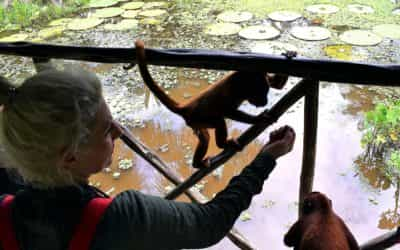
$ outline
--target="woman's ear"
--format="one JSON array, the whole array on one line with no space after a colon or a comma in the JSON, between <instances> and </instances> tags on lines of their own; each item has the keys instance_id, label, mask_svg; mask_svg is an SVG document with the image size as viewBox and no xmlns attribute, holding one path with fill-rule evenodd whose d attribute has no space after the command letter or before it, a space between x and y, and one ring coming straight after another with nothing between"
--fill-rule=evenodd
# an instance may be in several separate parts
<instances>
[{"instance_id":1,"label":"woman's ear","mask_svg":"<svg viewBox=\"0 0 400 250\"><path fill-rule=\"evenodd\" d=\"M63 149L61 152L60 166L63 168L70 170L74 167L77 161L77 157L76 153L72 152L68 149Z\"/></svg>"}]
</instances>

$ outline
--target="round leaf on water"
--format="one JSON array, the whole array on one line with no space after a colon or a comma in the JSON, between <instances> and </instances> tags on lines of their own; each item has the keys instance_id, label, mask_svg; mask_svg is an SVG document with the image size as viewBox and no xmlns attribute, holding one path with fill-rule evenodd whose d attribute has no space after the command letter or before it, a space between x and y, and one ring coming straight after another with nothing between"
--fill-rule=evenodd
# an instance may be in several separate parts
<instances>
[{"instance_id":1,"label":"round leaf on water","mask_svg":"<svg viewBox=\"0 0 400 250\"><path fill-rule=\"evenodd\" d=\"M62 32L66 29L62 26L55 26L57 27L53 27L42 29L44 30L39 31L38 35L40 38L45 40L48 39L61 36L64 33Z\"/></svg>"},{"instance_id":2,"label":"round leaf on water","mask_svg":"<svg viewBox=\"0 0 400 250\"><path fill-rule=\"evenodd\" d=\"M89 8L98 8L109 7L117 4L118 2L118 0L91 0L88 5Z\"/></svg>"},{"instance_id":3,"label":"round leaf on water","mask_svg":"<svg viewBox=\"0 0 400 250\"><path fill-rule=\"evenodd\" d=\"M230 11L226 11L221 13L217 16L217 20L218 19L225 22L233 22L233 23L237 22L241 22L250 20L253 16L253 14L249 12Z\"/></svg>"},{"instance_id":4,"label":"round leaf on water","mask_svg":"<svg viewBox=\"0 0 400 250\"><path fill-rule=\"evenodd\" d=\"M168 3L166 2L159 1L156 1L152 2L146 2L143 6L144 9L157 8L163 8L168 7Z\"/></svg>"},{"instance_id":5,"label":"round leaf on water","mask_svg":"<svg viewBox=\"0 0 400 250\"><path fill-rule=\"evenodd\" d=\"M328 45L323 49L327 56L328 56L335 59L344 60L352 60L352 46L350 45Z\"/></svg>"},{"instance_id":6,"label":"round leaf on water","mask_svg":"<svg viewBox=\"0 0 400 250\"><path fill-rule=\"evenodd\" d=\"M68 29L73 30L84 30L96 27L97 26L103 22L103 19L93 18L78 18L76 19L75 19L68 24Z\"/></svg>"},{"instance_id":7,"label":"round leaf on water","mask_svg":"<svg viewBox=\"0 0 400 250\"><path fill-rule=\"evenodd\" d=\"M136 28L138 24L138 21L134 19L125 19L118 23L114 24L106 24L104 27L105 30L127 30Z\"/></svg>"},{"instance_id":8,"label":"round leaf on water","mask_svg":"<svg viewBox=\"0 0 400 250\"><path fill-rule=\"evenodd\" d=\"M387 37L393 39L400 39L400 25L396 24L381 24L383 25L378 25L374 27L373 28L373 32L383 37Z\"/></svg>"},{"instance_id":9,"label":"round leaf on water","mask_svg":"<svg viewBox=\"0 0 400 250\"><path fill-rule=\"evenodd\" d=\"M318 4L314 5L311 5L306 7L306 10L312 13L319 14L331 14L335 13L339 11L339 9L337 6L328 4Z\"/></svg>"},{"instance_id":10,"label":"round leaf on water","mask_svg":"<svg viewBox=\"0 0 400 250\"><path fill-rule=\"evenodd\" d=\"M137 10L129 10L125 11L125 12L121 14L121 17L126 18L135 18L138 14L139 11Z\"/></svg>"},{"instance_id":11,"label":"round leaf on water","mask_svg":"<svg viewBox=\"0 0 400 250\"><path fill-rule=\"evenodd\" d=\"M325 28L321 27L312 26L308 27L302 27L298 26L293 28L292 28L290 32L292 36L293 36L299 39L309 41L317 41L324 40L330 38L331 34L329 30Z\"/></svg>"},{"instance_id":12,"label":"round leaf on water","mask_svg":"<svg viewBox=\"0 0 400 250\"><path fill-rule=\"evenodd\" d=\"M205 33L211 35L221 36L226 35L232 35L237 33L241 30L241 26L237 24L231 23L218 23L207 26L205 29Z\"/></svg>"},{"instance_id":13,"label":"round leaf on water","mask_svg":"<svg viewBox=\"0 0 400 250\"><path fill-rule=\"evenodd\" d=\"M360 14L364 14L373 13L374 11L375 10L371 7L366 5L356 4L351 4L347 6L347 7L350 12L352 12Z\"/></svg>"},{"instance_id":14,"label":"round leaf on water","mask_svg":"<svg viewBox=\"0 0 400 250\"><path fill-rule=\"evenodd\" d=\"M255 26L251 26L243 29L239 32L239 36L248 39L260 40L265 39L272 39L277 37L280 35L280 31L277 29L271 26L267 25L257 25Z\"/></svg>"},{"instance_id":15,"label":"round leaf on water","mask_svg":"<svg viewBox=\"0 0 400 250\"><path fill-rule=\"evenodd\" d=\"M340 40L349 44L357 45L362 46L371 46L379 44L382 40L383 39L379 36L369 31L363 30L348 30L350 31L346 31L339 36Z\"/></svg>"},{"instance_id":16,"label":"round leaf on water","mask_svg":"<svg viewBox=\"0 0 400 250\"><path fill-rule=\"evenodd\" d=\"M147 10L140 12L139 11L139 15L147 17L153 17L162 15L167 13L167 11L165 10L159 9L156 9L152 10Z\"/></svg>"},{"instance_id":17,"label":"round leaf on water","mask_svg":"<svg viewBox=\"0 0 400 250\"><path fill-rule=\"evenodd\" d=\"M161 20L160 20L153 18L149 17L151 18L144 18L139 21L142 24L153 25L157 25L161 24Z\"/></svg>"},{"instance_id":18,"label":"round leaf on water","mask_svg":"<svg viewBox=\"0 0 400 250\"><path fill-rule=\"evenodd\" d=\"M54 20L49 23L48 25L51 26L59 26L66 25L72 20L74 19L71 18L62 18L60 19Z\"/></svg>"},{"instance_id":19,"label":"round leaf on water","mask_svg":"<svg viewBox=\"0 0 400 250\"><path fill-rule=\"evenodd\" d=\"M286 22L293 21L301 17L301 14L296 12L290 11L276 11L271 13L267 16L271 19L275 21Z\"/></svg>"},{"instance_id":20,"label":"round leaf on water","mask_svg":"<svg viewBox=\"0 0 400 250\"><path fill-rule=\"evenodd\" d=\"M258 53L272 54L276 55L280 55L283 53L290 51L298 51L298 48L292 44L275 41L258 41L250 48L251 52Z\"/></svg>"},{"instance_id":21,"label":"round leaf on water","mask_svg":"<svg viewBox=\"0 0 400 250\"><path fill-rule=\"evenodd\" d=\"M92 17L97 18L106 18L118 16L124 12L124 9L115 7L110 7L112 8L97 9L92 15Z\"/></svg>"},{"instance_id":22,"label":"round leaf on water","mask_svg":"<svg viewBox=\"0 0 400 250\"><path fill-rule=\"evenodd\" d=\"M28 38L28 34L21 33L19 34L15 34L10 36L4 37L0 39L0 42L11 42L24 41Z\"/></svg>"},{"instance_id":23,"label":"round leaf on water","mask_svg":"<svg viewBox=\"0 0 400 250\"><path fill-rule=\"evenodd\" d=\"M128 10L139 9L144 5L144 2L128 2L130 3L126 3L121 6L121 8Z\"/></svg>"}]
</instances>

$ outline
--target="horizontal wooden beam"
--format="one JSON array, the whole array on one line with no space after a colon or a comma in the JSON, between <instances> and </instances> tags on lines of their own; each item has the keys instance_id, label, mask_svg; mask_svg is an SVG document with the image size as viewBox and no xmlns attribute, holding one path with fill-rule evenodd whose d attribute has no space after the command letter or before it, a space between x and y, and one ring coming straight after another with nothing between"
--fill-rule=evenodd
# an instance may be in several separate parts
<instances>
[{"instance_id":1,"label":"horizontal wooden beam","mask_svg":"<svg viewBox=\"0 0 400 250\"><path fill-rule=\"evenodd\" d=\"M400 65L384 65L357 63L353 62L334 60L318 60L301 57L297 57L290 59L285 56L277 56L259 53L241 52L234 52L218 50L192 49L153 49L147 48L146 52L149 64L171 66L226 70L266 71L276 73L283 73L294 76L310 79L333 82L344 83L366 84L384 86L400 86ZM0 43L0 54L12 55L30 57L45 57L107 63L131 63L136 61L135 52L134 47L130 48L116 48L84 47L61 45L41 44L26 42L14 42L12 43Z\"/></svg>"}]
</instances>

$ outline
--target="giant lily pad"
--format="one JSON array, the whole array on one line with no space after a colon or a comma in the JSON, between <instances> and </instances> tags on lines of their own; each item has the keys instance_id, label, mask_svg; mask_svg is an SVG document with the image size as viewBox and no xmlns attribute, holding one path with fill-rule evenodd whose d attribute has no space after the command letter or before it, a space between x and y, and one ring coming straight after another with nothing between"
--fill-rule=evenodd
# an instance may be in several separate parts
<instances>
[{"instance_id":1,"label":"giant lily pad","mask_svg":"<svg viewBox=\"0 0 400 250\"><path fill-rule=\"evenodd\" d=\"M280 31L277 29L271 26L267 25L257 25L255 26L250 26L241 30L239 33L239 37L240 36L247 39L261 40L264 39L272 39L277 37L280 35Z\"/></svg>"},{"instance_id":2,"label":"giant lily pad","mask_svg":"<svg viewBox=\"0 0 400 250\"><path fill-rule=\"evenodd\" d=\"M168 3L166 2L158 1L154 1L156 2L146 2L143 7L145 9L157 8L161 8L168 7Z\"/></svg>"},{"instance_id":3,"label":"giant lily pad","mask_svg":"<svg viewBox=\"0 0 400 250\"><path fill-rule=\"evenodd\" d=\"M371 46L379 44L382 40L383 39L379 36L369 31L363 30L348 30L350 31L346 31L339 36L340 40L349 44L363 46Z\"/></svg>"},{"instance_id":4,"label":"giant lily pad","mask_svg":"<svg viewBox=\"0 0 400 250\"><path fill-rule=\"evenodd\" d=\"M121 17L126 18L135 18L138 14L139 11L137 10L129 10L125 11L125 12L121 14Z\"/></svg>"},{"instance_id":5,"label":"giant lily pad","mask_svg":"<svg viewBox=\"0 0 400 250\"><path fill-rule=\"evenodd\" d=\"M383 37L387 37L393 39L400 39L400 25L396 24L384 24L380 25L373 27L373 32Z\"/></svg>"},{"instance_id":6,"label":"giant lily pad","mask_svg":"<svg viewBox=\"0 0 400 250\"><path fill-rule=\"evenodd\" d=\"M75 19L68 24L68 29L73 30L84 30L96 27L104 21L103 19L93 18L79 18Z\"/></svg>"},{"instance_id":7,"label":"giant lily pad","mask_svg":"<svg viewBox=\"0 0 400 250\"><path fill-rule=\"evenodd\" d=\"M62 32L66 29L62 26L56 26L54 27L46 28L40 31L39 31L38 35L40 38L45 40L48 39L61 36L64 33Z\"/></svg>"},{"instance_id":8,"label":"giant lily pad","mask_svg":"<svg viewBox=\"0 0 400 250\"><path fill-rule=\"evenodd\" d=\"M144 4L144 2L131 2L124 4L120 7L127 10L140 9Z\"/></svg>"},{"instance_id":9,"label":"giant lily pad","mask_svg":"<svg viewBox=\"0 0 400 250\"><path fill-rule=\"evenodd\" d=\"M290 51L298 51L298 48L292 44L275 41L257 41L255 45L250 48L251 51L256 53L260 53L271 54L280 55L283 53Z\"/></svg>"},{"instance_id":10,"label":"giant lily pad","mask_svg":"<svg viewBox=\"0 0 400 250\"><path fill-rule=\"evenodd\" d=\"M97 18L108 18L118 16L124 12L124 9L115 7L110 7L112 8L97 9L92 15L92 17Z\"/></svg>"},{"instance_id":11,"label":"giant lily pad","mask_svg":"<svg viewBox=\"0 0 400 250\"><path fill-rule=\"evenodd\" d=\"M157 25L161 24L161 20L150 17L148 18L144 18L139 21L141 24L152 25Z\"/></svg>"},{"instance_id":12,"label":"giant lily pad","mask_svg":"<svg viewBox=\"0 0 400 250\"><path fill-rule=\"evenodd\" d=\"M356 4L351 4L347 6L347 7L350 12L352 12L360 14L364 14L373 13L374 11L375 10L371 7L366 5Z\"/></svg>"},{"instance_id":13,"label":"giant lily pad","mask_svg":"<svg viewBox=\"0 0 400 250\"><path fill-rule=\"evenodd\" d=\"M217 20L218 19L225 22L233 22L233 23L246 21L250 20L253 16L253 14L249 12L230 11L226 11L221 13L217 16Z\"/></svg>"},{"instance_id":14,"label":"giant lily pad","mask_svg":"<svg viewBox=\"0 0 400 250\"><path fill-rule=\"evenodd\" d=\"M350 45L328 45L323 49L327 56L329 56L329 57L341 60L351 60L352 58L352 46Z\"/></svg>"},{"instance_id":15,"label":"giant lily pad","mask_svg":"<svg viewBox=\"0 0 400 250\"><path fill-rule=\"evenodd\" d=\"M114 24L106 24L104 27L104 29L109 30L127 30L136 28L138 24L138 20L132 19L125 19L118 23Z\"/></svg>"},{"instance_id":16,"label":"giant lily pad","mask_svg":"<svg viewBox=\"0 0 400 250\"><path fill-rule=\"evenodd\" d=\"M18 33L20 34L15 34L10 36L4 37L0 39L0 42L12 42L25 41L27 39L29 35L24 33Z\"/></svg>"},{"instance_id":17,"label":"giant lily pad","mask_svg":"<svg viewBox=\"0 0 400 250\"><path fill-rule=\"evenodd\" d=\"M240 25L232 23L218 23L207 26L205 29L205 32L206 34L219 36L230 35L236 34L242 29Z\"/></svg>"},{"instance_id":18,"label":"giant lily pad","mask_svg":"<svg viewBox=\"0 0 400 250\"><path fill-rule=\"evenodd\" d=\"M321 27L314 26L304 27L297 26L297 27L292 28L290 32L292 36L293 36L299 39L309 41L317 41L324 40L330 38L331 34L329 30L325 28Z\"/></svg>"},{"instance_id":19,"label":"giant lily pad","mask_svg":"<svg viewBox=\"0 0 400 250\"><path fill-rule=\"evenodd\" d=\"M91 0L88 5L89 8L98 8L109 7L118 4L118 0Z\"/></svg>"},{"instance_id":20,"label":"giant lily pad","mask_svg":"<svg viewBox=\"0 0 400 250\"><path fill-rule=\"evenodd\" d=\"M147 10L140 12L139 11L139 15L147 17L153 17L162 15L167 13L167 11L166 10L158 9L155 9L151 10Z\"/></svg>"},{"instance_id":21,"label":"giant lily pad","mask_svg":"<svg viewBox=\"0 0 400 250\"><path fill-rule=\"evenodd\" d=\"M62 26L66 25L72 20L74 19L70 18L62 18L60 19L54 20L47 25L52 26Z\"/></svg>"},{"instance_id":22,"label":"giant lily pad","mask_svg":"<svg viewBox=\"0 0 400 250\"><path fill-rule=\"evenodd\" d=\"M298 12L288 11L276 11L271 13L267 16L271 19L275 21L284 22L288 22L293 21L301 17L301 14L297 13Z\"/></svg>"},{"instance_id":23,"label":"giant lily pad","mask_svg":"<svg viewBox=\"0 0 400 250\"><path fill-rule=\"evenodd\" d=\"M306 10L312 13L319 14L331 14L335 13L339 11L339 9L337 6L328 4L318 4L314 5L311 5L306 7Z\"/></svg>"}]
</instances>

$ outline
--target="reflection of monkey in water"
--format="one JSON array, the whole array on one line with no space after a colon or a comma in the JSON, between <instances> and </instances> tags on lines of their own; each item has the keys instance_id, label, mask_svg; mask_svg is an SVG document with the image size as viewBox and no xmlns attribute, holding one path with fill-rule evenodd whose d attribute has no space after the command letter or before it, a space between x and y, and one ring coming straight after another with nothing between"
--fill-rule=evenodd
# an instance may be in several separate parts
<instances>
[{"instance_id":1,"label":"reflection of monkey in water","mask_svg":"<svg viewBox=\"0 0 400 250\"><path fill-rule=\"evenodd\" d=\"M199 168L208 166L208 160L203 160L208 148L209 136L207 128L215 128L216 145L221 148L233 147L241 149L236 140L227 140L227 129L224 117L238 121L252 124L272 121L269 117L260 115L254 116L243 112L237 109L243 101L247 100L252 104L259 107L267 104L267 96L270 86L276 88L282 88L288 79L287 75L270 75L265 73L243 72L234 72L229 74L184 104L177 103L166 94L152 78L147 68L144 46L143 42L139 40L135 42L137 62L144 82L149 88L169 110L183 117L187 125L191 127L199 138L199 143L196 149L193 160L193 166Z\"/></svg>"},{"instance_id":2,"label":"reflection of monkey in water","mask_svg":"<svg viewBox=\"0 0 400 250\"><path fill-rule=\"evenodd\" d=\"M293 225L284 237L284 243L288 246L294 247L295 250L356 250L360 249L354 237L341 218L335 214L332 208L332 201L323 194L318 192L312 192L305 197L302 209L302 214L298 221Z\"/></svg>"}]
</instances>

